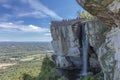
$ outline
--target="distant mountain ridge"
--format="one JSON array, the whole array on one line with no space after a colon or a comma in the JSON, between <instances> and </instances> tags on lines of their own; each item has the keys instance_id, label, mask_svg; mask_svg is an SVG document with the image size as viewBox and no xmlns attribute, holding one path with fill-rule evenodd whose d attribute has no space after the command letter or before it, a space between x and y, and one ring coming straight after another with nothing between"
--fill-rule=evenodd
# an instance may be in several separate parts
<instances>
[{"instance_id":1,"label":"distant mountain ridge","mask_svg":"<svg viewBox=\"0 0 120 80\"><path fill-rule=\"evenodd\" d=\"M47 50L52 50L51 44L48 42L0 42L0 54L3 53L8 53L9 51L9 53L13 52L26 51L34 51L38 50L42 51Z\"/></svg>"}]
</instances>

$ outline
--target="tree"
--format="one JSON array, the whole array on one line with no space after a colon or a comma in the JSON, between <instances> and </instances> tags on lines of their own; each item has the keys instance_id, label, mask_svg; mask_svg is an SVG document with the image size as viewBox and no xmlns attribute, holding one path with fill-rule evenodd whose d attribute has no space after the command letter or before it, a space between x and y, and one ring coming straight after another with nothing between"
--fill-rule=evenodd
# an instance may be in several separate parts
<instances>
[{"instance_id":1,"label":"tree","mask_svg":"<svg viewBox=\"0 0 120 80\"><path fill-rule=\"evenodd\" d=\"M81 13L79 11L78 13L78 17L81 18L85 18L90 20L94 20L94 16L93 16L89 13L86 11L85 11Z\"/></svg>"}]
</instances>

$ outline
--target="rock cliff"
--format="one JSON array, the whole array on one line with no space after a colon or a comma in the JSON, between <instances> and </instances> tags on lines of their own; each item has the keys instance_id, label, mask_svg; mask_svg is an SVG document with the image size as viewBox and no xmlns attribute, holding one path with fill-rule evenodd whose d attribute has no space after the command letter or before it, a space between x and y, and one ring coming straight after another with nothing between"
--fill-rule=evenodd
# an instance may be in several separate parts
<instances>
[{"instance_id":1,"label":"rock cliff","mask_svg":"<svg viewBox=\"0 0 120 80\"><path fill-rule=\"evenodd\" d=\"M80 42L81 38L80 40L81 35L80 32L81 34L81 29L82 28L78 27L82 25L78 25L81 23L78 24L73 26L72 26L76 20L64 21L65 20L61 21L55 21L51 22L51 32L53 40L52 43L54 51L54 55L53 56L54 60L58 67L62 68L66 68L68 69L73 68L77 67L75 68L80 68L80 67L82 63L80 62L81 56L80 57L81 53L81 42L80 44L81 40ZM79 33L80 35L78 35ZM79 21L80 22L80 19Z\"/></svg>"},{"instance_id":2,"label":"rock cliff","mask_svg":"<svg viewBox=\"0 0 120 80\"><path fill-rule=\"evenodd\" d=\"M101 21L97 20L93 21L85 22L85 19L74 19L72 20L54 21L51 22L51 32L53 40L52 39L52 44L54 51L54 53L52 57L54 61L58 68L64 69L67 70L77 70L77 73L74 75L83 74L81 73L85 71L84 70L85 68L88 72L92 72L95 73L100 72L101 68L100 69L100 65L98 61L98 56L97 52L103 41L104 43L105 39L105 36L107 31L109 31L109 27L106 27ZM88 57L84 57L87 55L84 55L86 52ZM85 75L87 73L82 73ZM88 42L85 42L86 41Z\"/></svg>"},{"instance_id":3,"label":"rock cliff","mask_svg":"<svg viewBox=\"0 0 120 80\"><path fill-rule=\"evenodd\" d=\"M78 3L85 9L93 15L97 17L106 25L108 30L106 31L103 30L104 36L105 37L101 37L102 34L100 32L99 36L95 35L96 39L92 40L93 44L90 45L93 47L96 48L96 50L97 56L98 54L99 61L101 65L102 69L104 73L104 79L107 80L120 80L120 0L77 0ZM99 45L97 48L94 46L97 45L99 44L95 44L98 43L100 44ZM99 29L98 32L96 33L99 33ZM98 36L98 41L97 39ZM100 40L103 39L102 41ZM89 42L91 43L91 41Z\"/></svg>"}]
</instances>

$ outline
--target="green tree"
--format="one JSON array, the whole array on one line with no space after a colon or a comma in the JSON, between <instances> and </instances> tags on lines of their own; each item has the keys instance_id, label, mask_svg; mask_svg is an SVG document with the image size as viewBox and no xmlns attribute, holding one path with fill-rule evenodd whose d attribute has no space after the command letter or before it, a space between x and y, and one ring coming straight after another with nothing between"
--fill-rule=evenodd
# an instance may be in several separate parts
<instances>
[{"instance_id":1,"label":"green tree","mask_svg":"<svg viewBox=\"0 0 120 80\"><path fill-rule=\"evenodd\" d=\"M94 20L94 16L93 16L89 13L86 11L85 11L81 13L79 11L78 13L78 17L81 18L86 18L87 19Z\"/></svg>"}]
</instances>

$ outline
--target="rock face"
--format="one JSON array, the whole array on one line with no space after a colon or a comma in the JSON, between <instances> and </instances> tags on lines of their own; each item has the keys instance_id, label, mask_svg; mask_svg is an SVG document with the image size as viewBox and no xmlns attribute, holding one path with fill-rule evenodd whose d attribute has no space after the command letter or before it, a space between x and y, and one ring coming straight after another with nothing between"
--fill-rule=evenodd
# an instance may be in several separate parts
<instances>
[{"instance_id":1,"label":"rock face","mask_svg":"<svg viewBox=\"0 0 120 80\"><path fill-rule=\"evenodd\" d=\"M104 73L104 79L107 80L120 80L120 0L77 0L80 5L89 12L93 15L97 17L106 25L108 30L106 31L103 30L104 36L105 37L101 37L102 34L100 32L99 36L95 36L99 38L99 41L96 39L98 38L94 39L90 38L93 40L91 41L90 42L92 47L97 49L95 50L99 58L99 61L101 65L102 69ZM98 45L100 46L95 47L96 43L100 44ZM102 42L100 39L103 38ZM96 33L99 33L99 29L98 32ZM91 43L92 42L94 43Z\"/></svg>"},{"instance_id":2,"label":"rock face","mask_svg":"<svg viewBox=\"0 0 120 80\"><path fill-rule=\"evenodd\" d=\"M114 28L116 29L112 29L109 33L108 32L106 36L105 43L104 41L99 49L99 53L98 51L99 56L99 60L101 64L102 68L102 69L104 73L105 80L120 80L120 29L118 28Z\"/></svg>"},{"instance_id":3,"label":"rock face","mask_svg":"<svg viewBox=\"0 0 120 80\"><path fill-rule=\"evenodd\" d=\"M64 21L64 20L62 21L55 21L51 22L51 32L53 40L52 43L54 51L54 55L53 56L54 60L58 67L65 69L76 68L78 68L79 69L82 64L80 61L81 61L81 46L82 46L80 42L81 42L81 38L80 40L81 35L78 34L81 34L81 30L80 26L82 26L78 24L76 25L73 24L76 23L76 20ZM79 21L80 23L80 20Z\"/></svg>"},{"instance_id":4,"label":"rock face","mask_svg":"<svg viewBox=\"0 0 120 80\"><path fill-rule=\"evenodd\" d=\"M84 67L83 66L85 62L84 63L85 58L83 53L86 53L82 50L88 50L85 52L88 52L88 58L86 58L87 60L87 64L86 64L88 68L87 70L88 72L91 71L95 73L99 72L101 68L100 69L100 65L98 61L98 57L96 53L98 48L100 47L102 42L105 40L105 36L108 29L103 23L97 20L95 21L84 22L84 19L73 19L75 20L71 20L55 21L51 22L51 32L53 40L52 39L52 44L54 51L54 53L52 57L54 61L57 65L59 68L69 70L74 70L78 69L79 71L79 72L77 75L82 71ZM86 33L86 36L88 40L88 49L86 49L86 46L84 46L83 41L85 41L84 34L82 33ZM84 29L86 25L86 29L84 31L83 27Z\"/></svg>"},{"instance_id":5,"label":"rock face","mask_svg":"<svg viewBox=\"0 0 120 80\"><path fill-rule=\"evenodd\" d=\"M116 27L114 26L119 26L120 24L120 0L77 0L80 5L89 12L93 15L98 17L101 21L105 21L103 22L109 26Z\"/></svg>"}]
</instances>

